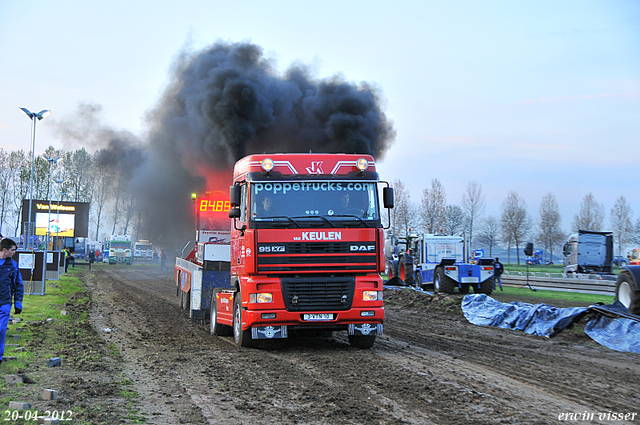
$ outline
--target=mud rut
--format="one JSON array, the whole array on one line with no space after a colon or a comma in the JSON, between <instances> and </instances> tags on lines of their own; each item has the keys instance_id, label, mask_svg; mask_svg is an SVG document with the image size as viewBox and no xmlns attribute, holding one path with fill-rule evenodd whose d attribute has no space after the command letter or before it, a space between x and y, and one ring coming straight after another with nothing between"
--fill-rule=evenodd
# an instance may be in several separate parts
<instances>
[{"instance_id":1,"label":"mud rut","mask_svg":"<svg viewBox=\"0 0 640 425\"><path fill-rule=\"evenodd\" d=\"M304 338L269 344L259 349L237 348L230 338L211 337L201 323L192 322L179 307L172 276L147 266L96 268L88 275L87 282L93 298L92 321L105 340L116 345L126 361L125 373L134 383L151 424L439 424L568 423L557 419L562 412L594 413L593 420L569 421L573 423L624 423L598 418L600 412L640 413L640 355L619 353L572 334L560 335L550 340L513 331L475 326L468 323L460 313L451 313L433 308L409 308L386 304L385 336L379 337L372 350L360 350L349 347L346 336L338 334L330 338Z\"/></svg>"}]
</instances>

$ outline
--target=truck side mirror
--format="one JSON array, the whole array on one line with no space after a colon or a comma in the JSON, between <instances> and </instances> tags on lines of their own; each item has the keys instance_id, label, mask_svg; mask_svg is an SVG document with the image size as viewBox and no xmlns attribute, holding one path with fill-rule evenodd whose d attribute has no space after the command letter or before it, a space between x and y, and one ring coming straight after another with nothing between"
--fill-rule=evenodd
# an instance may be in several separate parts
<instances>
[{"instance_id":1,"label":"truck side mirror","mask_svg":"<svg viewBox=\"0 0 640 425\"><path fill-rule=\"evenodd\" d=\"M238 207L240 206L241 194L241 189L240 185L235 184L231 186L230 185L229 193L230 203L232 207ZM232 211L231 209L230 212Z\"/></svg>"},{"instance_id":2,"label":"truck side mirror","mask_svg":"<svg viewBox=\"0 0 640 425\"><path fill-rule=\"evenodd\" d=\"M241 216L240 209L238 208L233 208L229 210L229 217L232 218L238 218Z\"/></svg>"},{"instance_id":3,"label":"truck side mirror","mask_svg":"<svg viewBox=\"0 0 640 425\"><path fill-rule=\"evenodd\" d=\"M394 195L393 188L389 187L384 187L383 190L383 200L384 208L391 209L389 208L394 208Z\"/></svg>"}]
</instances>

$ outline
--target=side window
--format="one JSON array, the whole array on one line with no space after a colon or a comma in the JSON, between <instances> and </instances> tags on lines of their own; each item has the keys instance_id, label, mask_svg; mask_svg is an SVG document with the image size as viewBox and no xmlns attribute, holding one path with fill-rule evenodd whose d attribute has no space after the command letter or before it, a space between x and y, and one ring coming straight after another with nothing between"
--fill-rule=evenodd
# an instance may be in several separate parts
<instances>
[{"instance_id":1,"label":"side window","mask_svg":"<svg viewBox=\"0 0 640 425\"><path fill-rule=\"evenodd\" d=\"M248 185L244 183L241 187L241 196L240 213L241 211L240 220L241 222L246 223L247 221L247 209L248 189Z\"/></svg>"}]
</instances>

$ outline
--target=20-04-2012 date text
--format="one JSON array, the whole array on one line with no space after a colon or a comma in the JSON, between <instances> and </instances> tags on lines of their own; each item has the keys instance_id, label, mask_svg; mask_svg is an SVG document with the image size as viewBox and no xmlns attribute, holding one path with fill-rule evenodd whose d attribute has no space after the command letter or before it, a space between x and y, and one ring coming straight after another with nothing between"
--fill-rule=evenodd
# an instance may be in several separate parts
<instances>
[{"instance_id":1,"label":"20-04-2012 date text","mask_svg":"<svg viewBox=\"0 0 640 425\"><path fill-rule=\"evenodd\" d=\"M3 421L15 421L21 419L27 421L37 421L37 418L40 416L48 417L62 421L71 421L73 417L73 412L70 410L63 411L51 410L47 410L43 412L26 410L25 411L17 410L5 410L3 413Z\"/></svg>"}]
</instances>

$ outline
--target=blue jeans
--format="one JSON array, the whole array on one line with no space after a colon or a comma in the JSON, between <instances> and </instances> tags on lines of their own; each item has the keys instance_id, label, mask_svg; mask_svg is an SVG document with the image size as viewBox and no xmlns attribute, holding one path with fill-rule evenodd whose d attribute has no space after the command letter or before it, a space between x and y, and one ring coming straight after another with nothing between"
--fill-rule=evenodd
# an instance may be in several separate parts
<instances>
[{"instance_id":1,"label":"blue jeans","mask_svg":"<svg viewBox=\"0 0 640 425\"><path fill-rule=\"evenodd\" d=\"M5 341L8 324L10 316L10 313L12 305L8 304L6 305L0 306L0 360L2 360L4 353Z\"/></svg>"},{"instance_id":2,"label":"blue jeans","mask_svg":"<svg viewBox=\"0 0 640 425\"><path fill-rule=\"evenodd\" d=\"M495 279L497 282L500 288L502 289L501 275L497 275L496 274Z\"/></svg>"}]
</instances>

